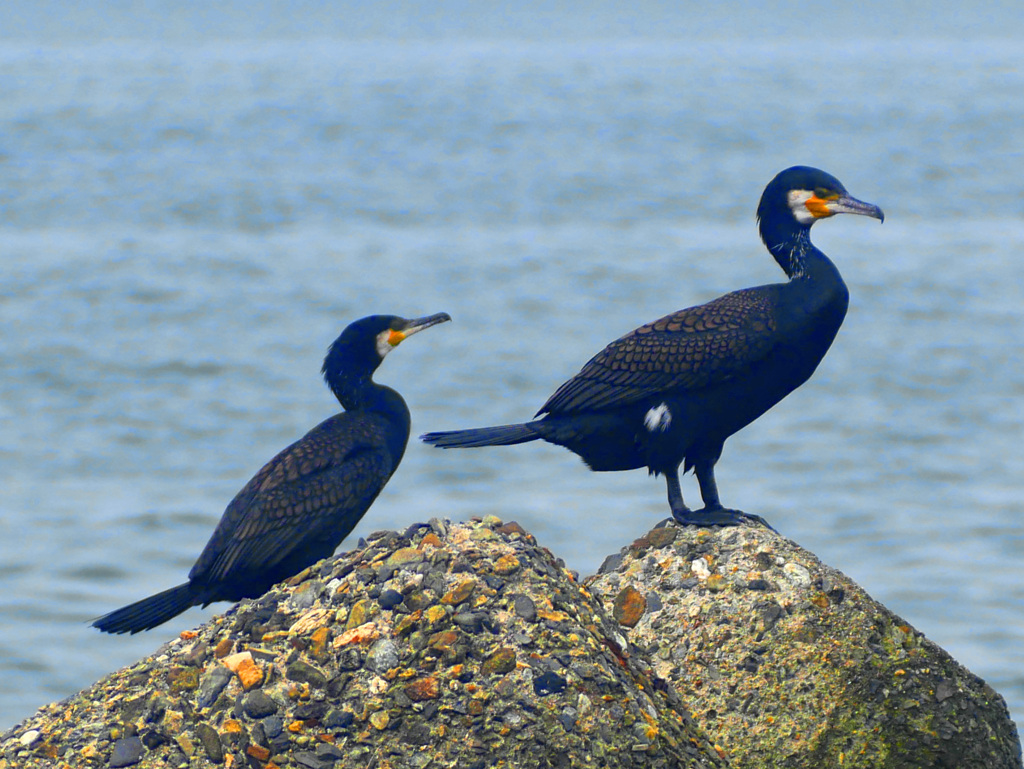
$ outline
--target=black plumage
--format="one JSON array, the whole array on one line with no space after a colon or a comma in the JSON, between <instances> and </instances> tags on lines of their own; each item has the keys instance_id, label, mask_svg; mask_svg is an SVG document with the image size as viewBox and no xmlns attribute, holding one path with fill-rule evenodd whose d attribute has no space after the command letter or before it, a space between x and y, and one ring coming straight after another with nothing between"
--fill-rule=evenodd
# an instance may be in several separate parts
<instances>
[{"instance_id":1,"label":"black plumage","mask_svg":"<svg viewBox=\"0 0 1024 769\"><path fill-rule=\"evenodd\" d=\"M683 524L728 525L759 517L722 507L713 471L726 439L768 410L809 378L834 340L848 307L848 291L835 265L810 242L809 231L814 221L844 212L884 219L880 208L851 198L837 178L812 167L792 167L778 174L766 187L757 210L761 239L789 278L788 282L736 291L700 306L682 310L640 327L608 345L550 397L529 423L425 434L421 439L442 448L508 445L541 439L571 449L594 471L615 471L647 467L653 475L665 475L672 517ZM679 467L695 470L705 506L693 512L684 505L679 483Z\"/></svg>"},{"instance_id":2,"label":"black plumage","mask_svg":"<svg viewBox=\"0 0 1024 769\"><path fill-rule=\"evenodd\" d=\"M275 584L330 555L361 519L396 470L404 454L410 430L410 414L402 397L395 391L371 380L385 355L408 336L451 318L444 313L418 319L381 315L367 317L350 324L330 347L322 368L323 377L346 411L327 419L267 463L233 499L189 574L188 582L122 608L95 620L92 626L109 633L138 632L161 624L193 606L260 596Z\"/></svg>"}]
</instances>

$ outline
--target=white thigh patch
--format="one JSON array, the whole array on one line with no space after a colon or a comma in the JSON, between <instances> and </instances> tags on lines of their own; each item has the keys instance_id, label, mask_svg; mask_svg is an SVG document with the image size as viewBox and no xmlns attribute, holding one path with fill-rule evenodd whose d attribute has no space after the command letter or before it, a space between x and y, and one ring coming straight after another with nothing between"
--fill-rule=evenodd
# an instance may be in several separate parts
<instances>
[{"instance_id":1,"label":"white thigh patch","mask_svg":"<svg viewBox=\"0 0 1024 769\"><path fill-rule=\"evenodd\" d=\"M664 432L669 429L672 421L672 414L666 402L651 408L646 414L644 418L644 424L649 432Z\"/></svg>"}]
</instances>

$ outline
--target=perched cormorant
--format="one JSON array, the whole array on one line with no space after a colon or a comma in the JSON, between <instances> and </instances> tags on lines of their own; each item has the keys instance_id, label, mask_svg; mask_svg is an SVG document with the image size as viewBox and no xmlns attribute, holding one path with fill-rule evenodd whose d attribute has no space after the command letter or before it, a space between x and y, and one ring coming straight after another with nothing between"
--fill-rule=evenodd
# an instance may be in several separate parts
<instances>
[{"instance_id":1,"label":"perched cormorant","mask_svg":"<svg viewBox=\"0 0 1024 769\"><path fill-rule=\"evenodd\" d=\"M371 377L389 351L414 333L451 319L445 312L413 320L384 315L368 316L349 325L330 347L322 368L323 376L345 411L327 419L269 461L232 500L192 569L187 582L117 610L96 620L92 626L109 633L139 632L161 624L191 607L222 600L235 601L264 594L270 587L331 554L358 523L398 467L405 451L410 429L410 413L402 397L396 391L374 382Z\"/></svg>"},{"instance_id":2,"label":"perched cormorant","mask_svg":"<svg viewBox=\"0 0 1024 769\"><path fill-rule=\"evenodd\" d=\"M722 507L713 471L727 438L763 414L809 378L828 350L847 312L848 291L835 265L810 242L809 231L815 221L845 212L883 219L881 208L852 198L836 178L818 169L796 166L781 172L766 187L756 212L761 238L790 281L733 292L700 306L682 310L640 327L608 345L550 397L529 423L425 434L421 440L443 448L509 445L541 439L573 450L593 471L616 471L647 467L652 475L665 474L672 517L682 524L730 525L759 517ZM685 506L679 484L679 465L686 471L694 469L705 507L695 512Z\"/></svg>"}]
</instances>

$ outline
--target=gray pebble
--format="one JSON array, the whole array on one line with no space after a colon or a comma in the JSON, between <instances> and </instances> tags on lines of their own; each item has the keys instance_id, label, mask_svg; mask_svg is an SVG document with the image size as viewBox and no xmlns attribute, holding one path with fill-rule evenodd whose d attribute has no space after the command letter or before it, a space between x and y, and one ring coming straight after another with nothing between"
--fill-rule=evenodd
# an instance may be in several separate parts
<instances>
[{"instance_id":1,"label":"gray pebble","mask_svg":"<svg viewBox=\"0 0 1024 769\"><path fill-rule=\"evenodd\" d=\"M307 683L316 688L324 688L327 683L327 678L321 671L306 663L301 660L300 659L288 666L286 673L288 680Z\"/></svg>"},{"instance_id":2,"label":"gray pebble","mask_svg":"<svg viewBox=\"0 0 1024 769\"><path fill-rule=\"evenodd\" d=\"M300 766L309 769L326 769L332 765L334 761L327 761L323 760L314 753L307 751L298 751L293 754L292 758L295 763Z\"/></svg>"},{"instance_id":3,"label":"gray pebble","mask_svg":"<svg viewBox=\"0 0 1024 769\"><path fill-rule=\"evenodd\" d=\"M536 607L533 601L526 595L519 594L514 597L514 608L516 615L528 622L532 622L536 620Z\"/></svg>"},{"instance_id":4,"label":"gray pebble","mask_svg":"<svg viewBox=\"0 0 1024 769\"><path fill-rule=\"evenodd\" d=\"M348 711L336 710L330 710L323 721L323 726L329 729L346 729L354 723L354 714Z\"/></svg>"},{"instance_id":5,"label":"gray pebble","mask_svg":"<svg viewBox=\"0 0 1024 769\"><path fill-rule=\"evenodd\" d=\"M224 758L223 746L222 746L218 732L208 723L202 722L196 725L196 734L199 738L210 760L215 763L221 763Z\"/></svg>"},{"instance_id":6,"label":"gray pebble","mask_svg":"<svg viewBox=\"0 0 1024 769\"><path fill-rule=\"evenodd\" d=\"M272 716L264 718L260 723L263 727L264 733L268 739L272 739L280 734L283 730L283 720L277 716Z\"/></svg>"},{"instance_id":7,"label":"gray pebble","mask_svg":"<svg viewBox=\"0 0 1024 769\"><path fill-rule=\"evenodd\" d=\"M560 721L567 732L572 732L574 729L577 717L577 712L575 708L569 707L563 710L559 717Z\"/></svg>"},{"instance_id":8,"label":"gray pebble","mask_svg":"<svg viewBox=\"0 0 1024 769\"><path fill-rule=\"evenodd\" d=\"M204 677L200 685L197 696L197 702L200 709L208 707L214 703L233 676L232 672L224 666L219 666L214 668L211 672Z\"/></svg>"},{"instance_id":9,"label":"gray pebble","mask_svg":"<svg viewBox=\"0 0 1024 769\"><path fill-rule=\"evenodd\" d=\"M534 641L533 637L526 633L516 630L511 635L510 639L519 646L528 647L533 645Z\"/></svg>"},{"instance_id":10,"label":"gray pebble","mask_svg":"<svg viewBox=\"0 0 1024 769\"><path fill-rule=\"evenodd\" d=\"M471 633L478 633L482 631L484 626L484 622L488 616L483 612L466 612L455 614L452 619L454 623L464 630Z\"/></svg>"},{"instance_id":11,"label":"gray pebble","mask_svg":"<svg viewBox=\"0 0 1024 769\"><path fill-rule=\"evenodd\" d=\"M325 760L333 762L341 760L345 757L345 753L335 745L327 743L321 743L317 745L316 752L317 756Z\"/></svg>"},{"instance_id":12,"label":"gray pebble","mask_svg":"<svg viewBox=\"0 0 1024 769\"><path fill-rule=\"evenodd\" d=\"M369 652L366 659L366 667L371 670L378 673L384 673L393 668L397 667L400 658L398 648L394 641L388 638L382 638L374 643Z\"/></svg>"},{"instance_id":13,"label":"gray pebble","mask_svg":"<svg viewBox=\"0 0 1024 769\"><path fill-rule=\"evenodd\" d=\"M143 749L143 745L141 740L138 736L133 736L117 740L113 744L113 749L109 766L113 769L120 767L126 767L135 765L141 760Z\"/></svg>"},{"instance_id":14,"label":"gray pebble","mask_svg":"<svg viewBox=\"0 0 1024 769\"><path fill-rule=\"evenodd\" d=\"M261 690L254 690L245 695L242 704L243 712L251 718L261 718L275 714L278 709L277 703Z\"/></svg>"},{"instance_id":15,"label":"gray pebble","mask_svg":"<svg viewBox=\"0 0 1024 769\"><path fill-rule=\"evenodd\" d=\"M306 589L293 593L290 599L290 604L300 610L308 609L313 606L323 589L322 583L317 582L312 584Z\"/></svg>"}]
</instances>

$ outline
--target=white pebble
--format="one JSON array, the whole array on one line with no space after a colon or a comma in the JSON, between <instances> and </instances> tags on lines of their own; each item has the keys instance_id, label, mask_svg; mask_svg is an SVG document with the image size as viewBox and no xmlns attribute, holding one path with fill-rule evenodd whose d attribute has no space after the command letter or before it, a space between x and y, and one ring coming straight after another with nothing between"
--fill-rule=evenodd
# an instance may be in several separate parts
<instances>
[{"instance_id":1,"label":"white pebble","mask_svg":"<svg viewBox=\"0 0 1024 769\"><path fill-rule=\"evenodd\" d=\"M691 570L701 579L707 579L710 575L711 572L707 562L704 558L697 558L692 561L691 566Z\"/></svg>"},{"instance_id":2,"label":"white pebble","mask_svg":"<svg viewBox=\"0 0 1024 769\"><path fill-rule=\"evenodd\" d=\"M802 565L790 562L785 564L783 571L790 581L796 585L801 587L805 587L811 585L811 578L809 570Z\"/></svg>"},{"instance_id":3,"label":"white pebble","mask_svg":"<svg viewBox=\"0 0 1024 769\"><path fill-rule=\"evenodd\" d=\"M39 738L41 734L39 730L33 730L26 731L19 739L21 744L26 747L30 746Z\"/></svg>"}]
</instances>

